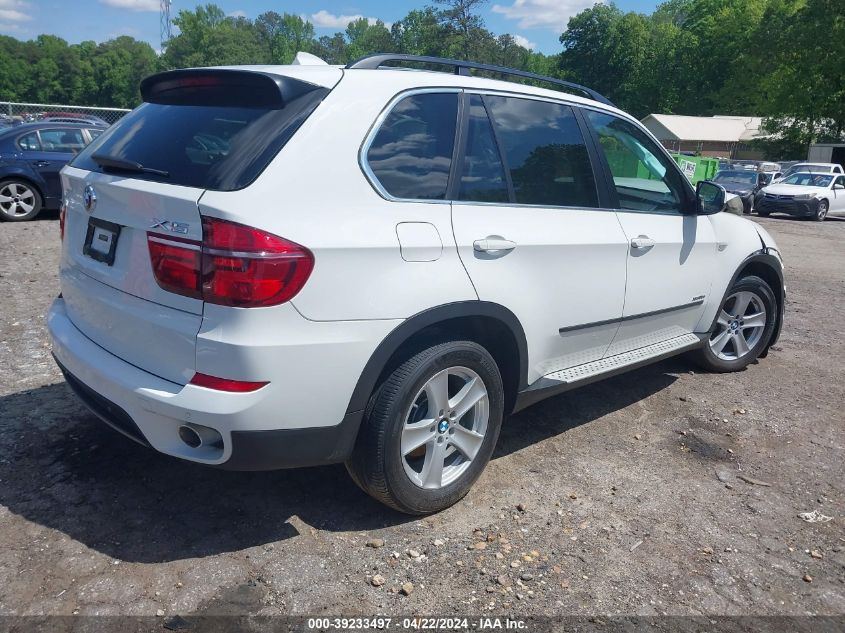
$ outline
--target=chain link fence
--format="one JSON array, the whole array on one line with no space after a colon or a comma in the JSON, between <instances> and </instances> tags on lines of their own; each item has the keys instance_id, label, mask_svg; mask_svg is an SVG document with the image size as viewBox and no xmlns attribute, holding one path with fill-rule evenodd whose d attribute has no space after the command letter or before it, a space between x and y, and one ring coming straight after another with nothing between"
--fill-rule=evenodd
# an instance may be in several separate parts
<instances>
[{"instance_id":1,"label":"chain link fence","mask_svg":"<svg viewBox=\"0 0 845 633\"><path fill-rule=\"evenodd\" d=\"M46 104L30 103L0 102L0 128L23 123L42 121L67 122L82 122L103 125L111 125L127 113L127 109Z\"/></svg>"}]
</instances>

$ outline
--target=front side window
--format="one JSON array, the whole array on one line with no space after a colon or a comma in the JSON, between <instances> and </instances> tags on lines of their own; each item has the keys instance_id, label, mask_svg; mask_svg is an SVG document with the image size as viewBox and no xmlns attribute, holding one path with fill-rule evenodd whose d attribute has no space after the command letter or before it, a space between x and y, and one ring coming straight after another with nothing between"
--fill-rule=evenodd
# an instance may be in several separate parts
<instances>
[{"instance_id":1,"label":"front side window","mask_svg":"<svg viewBox=\"0 0 845 633\"><path fill-rule=\"evenodd\" d=\"M516 203L547 206L598 207L596 184L586 146L572 108L561 104L513 97L485 96L483 100L490 115L509 170Z\"/></svg>"},{"instance_id":2,"label":"front side window","mask_svg":"<svg viewBox=\"0 0 845 633\"><path fill-rule=\"evenodd\" d=\"M372 141L366 155L366 160L375 177L387 193L395 198L427 200L444 200L446 196L454 146L457 119L458 93L424 93L407 97L398 102L387 116Z\"/></svg>"},{"instance_id":3,"label":"front side window","mask_svg":"<svg viewBox=\"0 0 845 633\"><path fill-rule=\"evenodd\" d=\"M629 122L615 116L590 110L584 110L598 136L601 148L609 165L621 209L640 212L682 213L685 206L685 179L673 163L644 132Z\"/></svg>"},{"instance_id":4,"label":"front side window","mask_svg":"<svg viewBox=\"0 0 845 633\"><path fill-rule=\"evenodd\" d=\"M76 153L85 147L85 143L81 129L45 129L40 131L42 151L64 153Z\"/></svg>"},{"instance_id":5,"label":"front side window","mask_svg":"<svg viewBox=\"0 0 845 633\"><path fill-rule=\"evenodd\" d=\"M501 202L505 203L509 201L509 191L505 173L495 136L482 99L480 95L470 95L469 100L469 112L466 149L461 174L458 200L482 202Z\"/></svg>"}]
</instances>

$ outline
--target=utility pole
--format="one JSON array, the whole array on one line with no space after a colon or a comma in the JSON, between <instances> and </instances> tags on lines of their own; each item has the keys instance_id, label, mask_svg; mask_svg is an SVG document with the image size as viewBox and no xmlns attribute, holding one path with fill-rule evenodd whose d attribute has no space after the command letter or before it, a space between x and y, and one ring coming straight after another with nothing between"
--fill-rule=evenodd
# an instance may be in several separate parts
<instances>
[{"instance_id":1,"label":"utility pole","mask_svg":"<svg viewBox=\"0 0 845 633\"><path fill-rule=\"evenodd\" d=\"M160 45L162 54L165 51L167 44L172 35L171 31L170 8L173 0L160 0Z\"/></svg>"}]
</instances>

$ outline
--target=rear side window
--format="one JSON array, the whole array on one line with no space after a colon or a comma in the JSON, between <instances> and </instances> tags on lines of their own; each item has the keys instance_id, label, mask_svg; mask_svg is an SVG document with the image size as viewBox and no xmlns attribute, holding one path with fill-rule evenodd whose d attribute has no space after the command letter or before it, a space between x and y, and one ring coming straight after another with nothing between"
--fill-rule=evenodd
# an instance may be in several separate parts
<instances>
[{"instance_id":1,"label":"rear side window","mask_svg":"<svg viewBox=\"0 0 845 633\"><path fill-rule=\"evenodd\" d=\"M26 151L40 151L41 148L37 132L33 132L19 138L17 142L19 149Z\"/></svg>"},{"instance_id":2,"label":"rear side window","mask_svg":"<svg viewBox=\"0 0 845 633\"><path fill-rule=\"evenodd\" d=\"M388 114L371 143L366 155L366 161L375 177L387 193L396 198L430 200L443 200L446 196L455 138L458 97L458 93L425 93L407 97L398 102Z\"/></svg>"},{"instance_id":3,"label":"rear side window","mask_svg":"<svg viewBox=\"0 0 845 633\"><path fill-rule=\"evenodd\" d=\"M522 98L485 96L484 100L501 144L512 182L516 203L547 206L598 207L595 179L583 137L571 107L559 104Z\"/></svg>"},{"instance_id":4,"label":"rear side window","mask_svg":"<svg viewBox=\"0 0 845 633\"><path fill-rule=\"evenodd\" d=\"M469 112L466 150L461 173L458 200L484 202L509 202L509 191L504 166L501 159L497 142L482 99L480 95L470 95L469 100Z\"/></svg>"},{"instance_id":5,"label":"rear side window","mask_svg":"<svg viewBox=\"0 0 845 633\"><path fill-rule=\"evenodd\" d=\"M279 108L267 107L234 107L226 105L176 105L157 103L145 103L127 115L92 142L72 163L73 167L94 171L104 171L92 157L96 154L133 162L168 174L132 173L131 177L180 185L222 191L237 190L249 185L271 161L307 117L319 104L328 92L324 89L315 89L304 93Z\"/></svg>"}]
</instances>

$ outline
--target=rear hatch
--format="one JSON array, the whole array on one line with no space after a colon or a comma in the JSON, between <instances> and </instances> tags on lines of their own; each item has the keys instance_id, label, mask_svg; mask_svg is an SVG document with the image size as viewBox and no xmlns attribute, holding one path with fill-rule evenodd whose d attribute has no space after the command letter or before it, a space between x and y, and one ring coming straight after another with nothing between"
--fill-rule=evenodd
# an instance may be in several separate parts
<instances>
[{"instance_id":1,"label":"rear hatch","mask_svg":"<svg viewBox=\"0 0 845 633\"><path fill-rule=\"evenodd\" d=\"M324 68L317 72L317 82L260 71L209 69L163 72L142 82L144 104L126 116L82 152L61 172L65 201L61 285L69 316L78 329L107 351L148 372L183 385L194 375L196 340L204 308L200 291L192 297L163 289L151 258L150 241L200 249L204 233L198 203L205 190L234 191L247 187L259 175L340 78L341 70ZM302 76L304 69L290 69L292 75Z\"/></svg>"}]
</instances>

